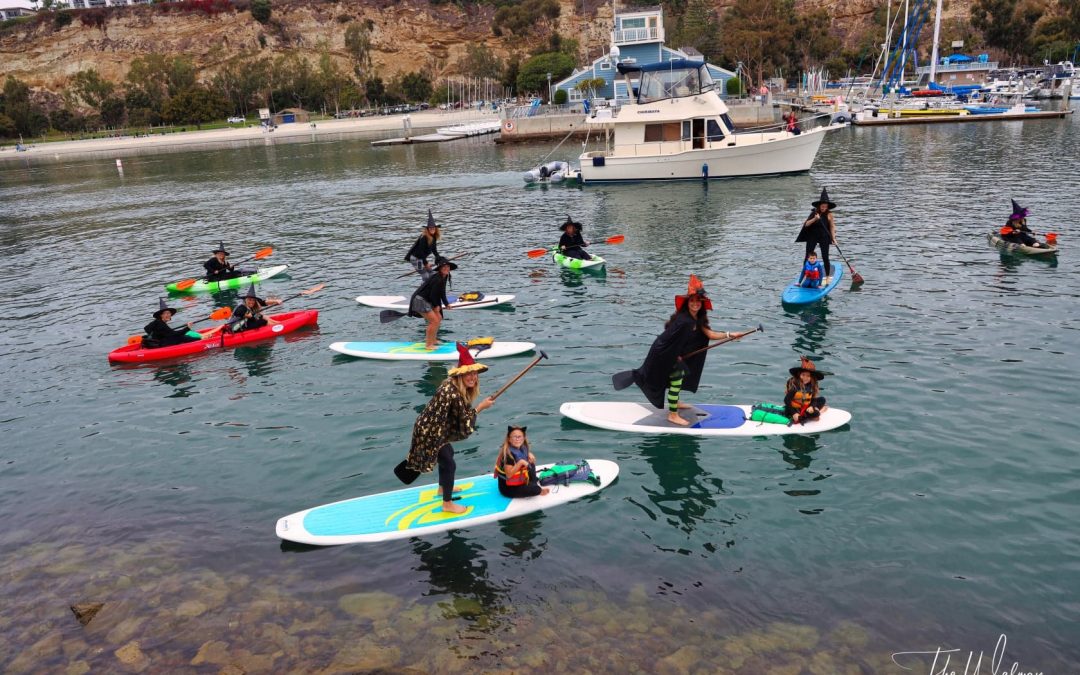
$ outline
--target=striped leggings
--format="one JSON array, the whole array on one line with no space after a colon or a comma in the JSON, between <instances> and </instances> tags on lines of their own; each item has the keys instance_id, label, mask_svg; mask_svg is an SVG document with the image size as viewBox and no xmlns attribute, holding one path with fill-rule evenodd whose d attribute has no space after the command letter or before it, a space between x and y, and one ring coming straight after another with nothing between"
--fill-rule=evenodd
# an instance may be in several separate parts
<instances>
[{"instance_id":1,"label":"striped leggings","mask_svg":"<svg viewBox=\"0 0 1080 675\"><path fill-rule=\"evenodd\" d=\"M669 412L677 412L681 389L685 372L681 367L678 367L669 374L669 381L667 393L667 400Z\"/></svg>"}]
</instances>

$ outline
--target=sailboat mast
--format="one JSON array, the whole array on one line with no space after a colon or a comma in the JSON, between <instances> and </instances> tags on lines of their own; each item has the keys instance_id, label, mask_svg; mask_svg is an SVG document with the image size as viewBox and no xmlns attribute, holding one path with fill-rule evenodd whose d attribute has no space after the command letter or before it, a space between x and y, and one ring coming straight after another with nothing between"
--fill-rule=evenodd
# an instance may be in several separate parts
<instances>
[{"instance_id":1,"label":"sailboat mast","mask_svg":"<svg viewBox=\"0 0 1080 675\"><path fill-rule=\"evenodd\" d=\"M929 80L927 86L934 83L936 79L936 69L938 61L939 51L939 43L941 20L942 8L943 0L937 0L932 52L929 76Z\"/></svg>"}]
</instances>

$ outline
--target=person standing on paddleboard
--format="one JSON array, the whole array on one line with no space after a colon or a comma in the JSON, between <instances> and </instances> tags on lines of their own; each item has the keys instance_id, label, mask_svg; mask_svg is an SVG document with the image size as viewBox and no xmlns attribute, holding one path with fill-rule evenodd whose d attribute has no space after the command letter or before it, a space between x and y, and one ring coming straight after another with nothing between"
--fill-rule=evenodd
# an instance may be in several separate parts
<instances>
[{"instance_id":1,"label":"person standing on paddleboard","mask_svg":"<svg viewBox=\"0 0 1080 675\"><path fill-rule=\"evenodd\" d=\"M784 401L785 409L784 414L795 423L805 423L806 421L818 419L827 408L825 398L820 396L818 383L826 375L817 371L815 365L809 358L801 356L801 366L788 369L792 376L787 382Z\"/></svg>"},{"instance_id":2,"label":"person standing on paddleboard","mask_svg":"<svg viewBox=\"0 0 1080 675\"><path fill-rule=\"evenodd\" d=\"M234 268L234 266L227 261L229 254L225 248L223 242L219 242L219 246L212 251L213 256L203 264L206 271L206 280L209 282L217 282L241 276L242 273Z\"/></svg>"},{"instance_id":3,"label":"person standing on paddleboard","mask_svg":"<svg viewBox=\"0 0 1080 675\"><path fill-rule=\"evenodd\" d=\"M581 232L581 224L572 220L568 214L567 219L559 228L563 231L558 244L558 249L565 257L587 260L591 260L592 256L588 253L584 251L584 247L588 247L589 243L583 239Z\"/></svg>"},{"instance_id":4,"label":"person standing on paddleboard","mask_svg":"<svg viewBox=\"0 0 1080 675\"><path fill-rule=\"evenodd\" d=\"M832 211L836 207L836 203L831 202L826 188L822 188L819 200L812 202L814 210L804 222L795 242L805 242L806 246L804 258L804 264L816 245L820 247L822 261L824 265L825 273L824 286L828 286L831 282L832 270L829 259L829 250L830 244L835 243L835 223Z\"/></svg>"},{"instance_id":5,"label":"person standing on paddleboard","mask_svg":"<svg viewBox=\"0 0 1080 675\"><path fill-rule=\"evenodd\" d=\"M159 308L153 315L154 320L145 326L144 330L147 335L143 339L142 346L149 349L174 345L200 340L202 338L186 335L193 325L191 321L181 328L172 328L168 324L176 312L175 308L168 307L164 299L159 298Z\"/></svg>"},{"instance_id":6,"label":"person standing on paddleboard","mask_svg":"<svg viewBox=\"0 0 1080 675\"><path fill-rule=\"evenodd\" d=\"M536 472L536 459L530 449L526 433L527 426L508 425L506 437L501 447L494 471L494 475L497 480L499 493L508 498L530 497L549 494L549 488L540 486Z\"/></svg>"},{"instance_id":7,"label":"person standing on paddleboard","mask_svg":"<svg viewBox=\"0 0 1080 675\"><path fill-rule=\"evenodd\" d=\"M442 320L443 307L450 304L446 294L446 289L451 278L449 274L459 266L445 258L437 257L435 261L435 268L436 272L423 281L410 298L409 315L423 318L428 322L425 334L425 349L432 350L437 348L437 332Z\"/></svg>"},{"instance_id":8,"label":"person standing on paddleboard","mask_svg":"<svg viewBox=\"0 0 1080 675\"><path fill-rule=\"evenodd\" d=\"M251 284L240 305L235 308L228 323L233 333L260 328L269 325L276 325L278 322L271 318L263 315L263 310L270 306L281 304L280 300L272 297L267 300L258 297L255 290L255 285Z\"/></svg>"},{"instance_id":9,"label":"person standing on paddleboard","mask_svg":"<svg viewBox=\"0 0 1080 675\"><path fill-rule=\"evenodd\" d=\"M440 227L434 219L431 211L429 208L427 223L420 236L406 254L404 260L412 265L415 270L421 274L421 278L425 280L432 275L431 266L427 260L429 255L434 256L437 261L440 256L437 250L437 244L440 237Z\"/></svg>"},{"instance_id":10,"label":"person standing on paddleboard","mask_svg":"<svg viewBox=\"0 0 1080 675\"><path fill-rule=\"evenodd\" d=\"M448 376L417 418L413 429L411 445L407 458L393 470L403 483L412 483L420 474L431 472L437 463L439 488L438 492L442 497L442 510L449 513L462 514L468 509L453 502L453 496L456 467L452 442L467 439L475 430L477 414L493 405L495 400L488 396L473 408L472 404L479 397L479 373L489 370L486 365L476 363L465 344L458 343L458 366L448 371Z\"/></svg>"},{"instance_id":11,"label":"person standing on paddleboard","mask_svg":"<svg viewBox=\"0 0 1080 675\"><path fill-rule=\"evenodd\" d=\"M682 356L707 345L708 341L741 336L745 333L718 332L711 329L707 315L712 306L701 281L692 274L688 284L687 294L675 296L675 311L666 323L664 332L655 339L642 365L633 371L634 381L655 408L663 408L665 401L664 392L667 391L666 402L668 410L667 421L678 426L688 426L689 422L678 415L678 410L691 407L678 401L682 390L696 393L707 354L703 352L683 361Z\"/></svg>"}]
</instances>

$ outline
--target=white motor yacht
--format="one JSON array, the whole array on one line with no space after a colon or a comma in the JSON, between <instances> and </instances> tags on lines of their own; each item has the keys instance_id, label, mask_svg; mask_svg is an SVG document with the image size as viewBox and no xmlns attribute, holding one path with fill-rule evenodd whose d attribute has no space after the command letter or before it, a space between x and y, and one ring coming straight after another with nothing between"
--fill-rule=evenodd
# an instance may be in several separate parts
<instances>
[{"instance_id":1,"label":"white motor yacht","mask_svg":"<svg viewBox=\"0 0 1080 675\"><path fill-rule=\"evenodd\" d=\"M606 133L608 142L605 150L584 152L579 158L582 183L597 182L723 178L808 172L827 132L847 126L839 122L794 133L777 126L773 131L736 133L728 111L704 62L680 59L660 63L642 65L619 63L617 68L627 81L627 91L636 92L636 100L615 110L603 107L585 121L594 130Z\"/></svg>"}]
</instances>

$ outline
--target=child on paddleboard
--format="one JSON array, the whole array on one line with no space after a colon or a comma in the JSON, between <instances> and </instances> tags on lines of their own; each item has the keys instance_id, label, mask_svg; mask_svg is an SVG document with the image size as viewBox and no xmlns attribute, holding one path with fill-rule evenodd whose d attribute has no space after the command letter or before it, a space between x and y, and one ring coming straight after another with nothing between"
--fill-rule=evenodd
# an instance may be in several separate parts
<instances>
[{"instance_id":1,"label":"child on paddleboard","mask_svg":"<svg viewBox=\"0 0 1080 675\"><path fill-rule=\"evenodd\" d=\"M814 363L808 358L803 356L799 367L790 368L791 377L787 382L784 400L785 414L794 423L802 423L819 418L822 412L827 410L826 399L820 395L818 383L825 375L817 371Z\"/></svg>"},{"instance_id":2,"label":"child on paddleboard","mask_svg":"<svg viewBox=\"0 0 1080 675\"><path fill-rule=\"evenodd\" d=\"M592 255L584 251L584 247L588 247L589 243L583 239L581 232L581 224L572 220L568 214L567 219L559 228L563 231L558 244L558 249L565 257L587 260L592 260Z\"/></svg>"},{"instance_id":3,"label":"child on paddleboard","mask_svg":"<svg viewBox=\"0 0 1080 675\"><path fill-rule=\"evenodd\" d=\"M413 430L411 446L407 458L393 470L402 483L410 484L422 473L430 472L438 465L438 493L442 498L442 511L457 514L463 513L468 509L453 502L454 483L456 471L452 441L464 440L474 432L477 414L493 405L495 400L488 396L473 408L472 404L479 396L479 373L489 369L486 365L476 363L472 355L464 344L458 343L457 348L459 356L458 366L449 370L447 379L442 383L416 420Z\"/></svg>"},{"instance_id":4,"label":"child on paddleboard","mask_svg":"<svg viewBox=\"0 0 1080 675\"><path fill-rule=\"evenodd\" d=\"M427 260L429 255L434 256L436 260L440 257L437 248L437 244L440 238L440 227L434 219L431 211L429 208L427 223L421 234L405 256L404 260L412 265L415 270L420 273L422 279L425 280L432 275L432 269Z\"/></svg>"},{"instance_id":5,"label":"child on paddleboard","mask_svg":"<svg viewBox=\"0 0 1080 675\"><path fill-rule=\"evenodd\" d=\"M536 458L530 450L524 426L509 425L495 465L494 475L498 482L499 493L510 498L527 497L549 494L549 488L540 486L536 473Z\"/></svg>"},{"instance_id":6,"label":"child on paddleboard","mask_svg":"<svg viewBox=\"0 0 1080 675\"><path fill-rule=\"evenodd\" d=\"M811 251L806 257L798 285L804 288L820 288L824 274L824 268L821 262L817 261L817 257L815 252Z\"/></svg>"}]
</instances>

